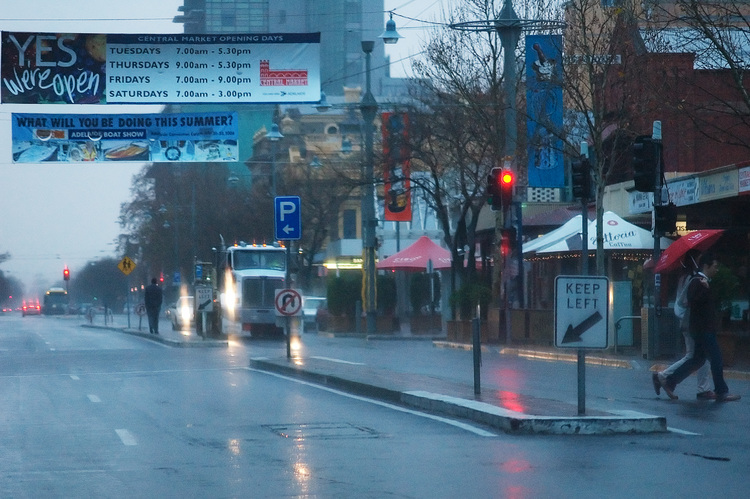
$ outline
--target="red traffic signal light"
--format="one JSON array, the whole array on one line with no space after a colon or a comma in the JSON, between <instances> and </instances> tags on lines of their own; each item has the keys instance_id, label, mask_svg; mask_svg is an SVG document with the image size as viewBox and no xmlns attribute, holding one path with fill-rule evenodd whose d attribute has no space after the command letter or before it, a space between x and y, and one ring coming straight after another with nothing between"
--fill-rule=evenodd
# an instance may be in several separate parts
<instances>
[{"instance_id":1,"label":"red traffic signal light","mask_svg":"<svg viewBox=\"0 0 750 499\"><path fill-rule=\"evenodd\" d=\"M63 271L63 277L65 281L69 281L70 279L70 272L66 265Z\"/></svg>"},{"instance_id":2,"label":"red traffic signal light","mask_svg":"<svg viewBox=\"0 0 750 499\"><path fill-rule=\"evenodd\" d=\"M500 248L500 253L503 258L509 258L511 255L513 247L516 237L516 231L512 228L507 229L502 229L501 233Z\"/></svg>"},{"instance_id":3,"label":"red traffic signal light","mask_svg":"<svg viewBox=\"0 0 750 499\"><path fill-rule=\"evenodd\" d=\"M505 188L509 186L512 188L514 181L514 176L512 170L502 170L500 174L500 181L501 187Z\"/></svg>"},{"instance_id":4,"label":"red traffic signal light","mask_svg":"<svg viewBox=\"0 0 750 499\"><path fill-rule=\"evenodd\" d=\"M515 177L512 170L497 167L492 169L490 174L487 179L488 183L487 187L488 201L491 205L493 211L506 210L510 208L513 198L513 192L515 181Z\"/></svg>"},{"instance_id":5,"label":"red traffic signal light","mask_svg":"<svg viewBox=\"0 0 750 499\"><path fill-rule=\"evenodd\" d=\"M508 169L502 169L499 176L500 192L503 209L506 210L510 209L513 199L513 191L515 183L515 177L513 172Z\"/></svg>"}]
</instances>

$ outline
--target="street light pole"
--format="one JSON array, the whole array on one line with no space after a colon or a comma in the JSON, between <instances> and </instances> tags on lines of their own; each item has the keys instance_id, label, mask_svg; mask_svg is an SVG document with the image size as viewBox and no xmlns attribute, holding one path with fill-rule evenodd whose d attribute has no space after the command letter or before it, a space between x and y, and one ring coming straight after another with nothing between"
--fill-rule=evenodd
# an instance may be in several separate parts
<instances>
[{"instance_id":1,"label":"street light pole","mask_svg":"<svg viewBox=\"0 0 750 499\"><path fill-rule=\"evenodd\" d=\"M362 50L365 54L366 72L366 83L365 92L360 105L361 113L364 121L363 129L365 148L364 178L361 214L363 257L364 295L364 304L366 312L366 326L368 334L374 334L376 329L376 310L375 239L375 227L377 223L374 211L374 153L373 149L374 121L377 110L377 103L371 91L371 56L374 46L374 41L361 41Z\"/></svg>"},{"instance_id":2,"label":"street light pole","mask_svg":"<svg viewBox=\"0 0 750 499\"><path fill-rule=\"evenodd\" d=\"M267 132L266 137L271 143L271 164L272 188L271 195L273 201L277 195L276 182L276 164L277 142L284 137L280 132L277 124L273 123L269 132Z\"/></svg>"}]
</instances>

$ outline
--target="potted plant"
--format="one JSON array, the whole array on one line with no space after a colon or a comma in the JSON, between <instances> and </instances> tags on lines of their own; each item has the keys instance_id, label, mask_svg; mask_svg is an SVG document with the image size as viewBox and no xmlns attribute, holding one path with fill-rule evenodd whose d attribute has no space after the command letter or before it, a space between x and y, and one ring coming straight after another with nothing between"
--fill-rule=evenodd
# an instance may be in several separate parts
<instances>
[{"instance_id":1,"label":"potted plant","mask_svg":"<svg viewBox=\"0 0 750 499\"><path fill-rule=\"evenodd\" d=\"M491 291L489 287L477 282L469 282L453 293L451 294L450 301L451 306L457 308L459 313L458 319L454 321L448 321L448 328L447 332L449 340L465 343L471 342L471 320L475 317L477 305L479 305L481 318L485 319L481 325L482 338L485 342L487 338L487 314L488 306L491 300Z\"/></svg>"}]
</instances>

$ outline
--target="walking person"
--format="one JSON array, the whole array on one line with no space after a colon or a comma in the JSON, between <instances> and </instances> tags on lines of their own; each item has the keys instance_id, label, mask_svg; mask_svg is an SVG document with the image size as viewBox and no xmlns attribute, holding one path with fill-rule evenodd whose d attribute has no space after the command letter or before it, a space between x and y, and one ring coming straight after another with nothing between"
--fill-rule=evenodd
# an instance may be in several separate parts
<instances>
[{"instance_id":1,"label":"walking person","mask_svg":"<svg viewBox=\"0 0 750 499\"><path fill-rule=\"evenodd\" d=\"M688 303L690 311L689 326L689 332L695 343L693 356L687 360L671 374L663 378L659 378L660 385L671 399L677 399L674 390L678 384L703 365L707 358L710 362L716 402L740 400L740 395L730 394L723 375L723 360L716 336L718 315L715 296L710 287L710 281L716 274L719 268L719 263L712 253L704 253L699 260L699 269L698 278L691 280L687 289Z\"/></svg>"},{"instance_id":2,"label":"walking person","mask_svg":"<svg viewBox=\"0 0 750 499\"><path fill-rule=\"evenodd\" d=\"M159 315L163 297L162 289L158 286L156 277L151 279L151 284L146 287L144 299L149 325L149 333L159 335L158 331Z\"/></svg>"},{"instance_id":3,"label":"walking person","mask_svg":"<svg viewBox=\"0 0 750 499\"><path fill-rule=\"evenodd\" d=\"M695 342L689 331L689 307L687 301L687 291L690 281L699 277L697 261L701 252L695 250L689 250L683 259L682 266L685 271L678 284L674 307L675 316L679 319L679 328L684 338L686 351L685 356L662 371L652 373L653 388L658 396L661 391L661 384L665 378L675 372L675 370L693 356L695 348ZM696 373L697 379L697 391L696 398L700 400L714 400L716 396L714 391L710 389L709 376L709 362L705 361Z\"/></svg>"}]
</instances>

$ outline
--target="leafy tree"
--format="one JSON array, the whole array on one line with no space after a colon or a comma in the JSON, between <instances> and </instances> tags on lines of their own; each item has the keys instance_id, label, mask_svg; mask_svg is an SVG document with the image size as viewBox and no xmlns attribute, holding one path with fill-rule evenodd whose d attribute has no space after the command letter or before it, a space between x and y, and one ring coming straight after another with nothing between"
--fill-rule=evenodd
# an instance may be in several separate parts
<instances>
[{"instance_id":1,"label":"leafy tree","mask_svg":"<svg viewBox=\"0 0 750 499\"><path fill-rule=\"evenodd\" d=\"M120 259L110 258L105 258L99 260L88 262L88 264L80 270L75 272L70 282L70 294L72 299L79 302L95 303L119 311L126 302L129 290L127 277L117 268Z\"/></svg>"}]
</instances>

